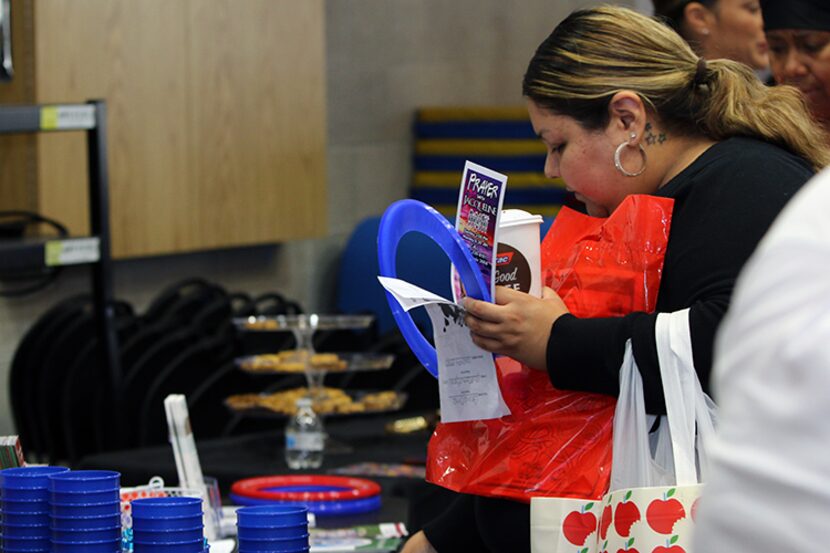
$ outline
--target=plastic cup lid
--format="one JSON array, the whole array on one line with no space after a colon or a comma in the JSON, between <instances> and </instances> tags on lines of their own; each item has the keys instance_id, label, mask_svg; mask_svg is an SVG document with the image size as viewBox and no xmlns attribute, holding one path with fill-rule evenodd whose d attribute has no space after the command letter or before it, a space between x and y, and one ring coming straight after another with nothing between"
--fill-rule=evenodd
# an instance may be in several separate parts
<instances>
[{"instance_id":1,"label":"plastic cup lid","mask_svg":"<svg viewBox=\"0 0 830 553\"><path fill-rule=\"evenodd\" d=\"M540 215L532 214L526 211L518 209L506 209L501 212L499 223L499 227L502 228L532 223L533 224L541 224L544 218Z\"/></svg>"}]
</instances>

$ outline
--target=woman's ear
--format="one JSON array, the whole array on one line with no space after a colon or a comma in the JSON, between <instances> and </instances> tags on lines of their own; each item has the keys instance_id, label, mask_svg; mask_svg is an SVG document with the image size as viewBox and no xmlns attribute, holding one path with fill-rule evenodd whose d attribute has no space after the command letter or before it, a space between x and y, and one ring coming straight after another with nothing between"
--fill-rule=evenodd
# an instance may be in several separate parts
<instances>
[{"instance_id":1,"label":"woman's ear","mask_svg":"<svg viewBox=\"0 0 830 553\"><path fill-rule=\"evenodd\" d=\"M690 35L688 38L701 44L710 33L712 28L716 21L714 13L708 8L699 2L691 2L685 6L683 13L683 25L684 31Z\"/></svg>"},{"instance_id":2,"label":"woman's ear","mask_svg":"<svg viewBox=\"0 0 830 553\"><path fill-rule=\"evenodd\" d=\"M609 126L608 130L619 136L624 137L620 140L627 140L633 131L638 138L642 136L647 120L647 110L640 96L632 91L624 90L615 94L609 102Z\"/></svg>"}]
</instances>

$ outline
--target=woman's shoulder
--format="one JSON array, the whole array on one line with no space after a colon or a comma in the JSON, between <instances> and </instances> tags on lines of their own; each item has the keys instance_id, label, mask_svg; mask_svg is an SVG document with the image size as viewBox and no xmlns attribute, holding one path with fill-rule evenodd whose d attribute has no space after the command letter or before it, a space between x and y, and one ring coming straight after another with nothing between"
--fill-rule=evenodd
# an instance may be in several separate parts
<instances>
[{"instance_id":1,"label":"woman's shoulder","mask_svg":"<svg viewBox=\"0 0 830 553\"><path fill-rule=\"evenodd\" d=\"M753 138L745 137L733 137L714 144L701 158L710 170L727 170L731 173L754 175L764 181L783 176L790 176L796 180L803 179L809 179L814 173L809 163L804 159L781 147L774 144Z\"/></svg>"},{"instance_id":2,"label":"woman's shoulder","mask_svg":"<svg viewBox=\"0 0 830 553\"><path fill-rule=\"evenodd\" d=\"M681 179L675 179L669 195L677 196L692 192L696 195L713 193L742 194L762 194L766 191L782 193L788 197L813 176L814 172L805 160L776 145L752 138L740 137L733 137L714 144L680 175Z\"/></svg>"}]
</instances>

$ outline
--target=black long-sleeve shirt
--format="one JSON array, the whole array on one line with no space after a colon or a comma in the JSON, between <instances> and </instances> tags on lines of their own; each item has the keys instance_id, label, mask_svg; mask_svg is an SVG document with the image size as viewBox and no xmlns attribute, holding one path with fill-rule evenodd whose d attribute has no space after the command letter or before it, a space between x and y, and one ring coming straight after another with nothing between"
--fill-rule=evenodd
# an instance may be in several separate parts
<instances>
[{"instance_id":1,"label":"black long-sleeve shirt","mask_svg":"<svg viewBox=\"0 0 830 553\"><path fill-rule=\"evenodd\" d=\"M714 145L654 194L675 199L672 222L655 312L670 312L690 308L690 330L695 366L704 389L708 390L715 332L726 311L739 272L777 215L792 196L813 174L811 168L801 159L775 146L749 138L731 138ZM552 327L547 350L548 371L553 385L559 389L579 390L619 395L619 371L626 341L631 338L634 355L642 375L647 412L665 414L665 408L654 335L656 313L639 312L620 317L582 319L569 315L559 318ZM462 495L448 511L423 528L429 540L440 553L466 550L460 545L484 543L487 550L517 553L529 550L529 508L521 503ZM496 520L510 521L495 535L487 528Z\"/></svg>"},{"instance_id":2,"label":"black long-sleeve shirt","mask_svg":"<svg viewBox=\"0 0 830 553\"><path fill-rule=\"evenodd\" d=\"M777 147L749 138L733 138L714 145L654 195L673 198L675 203L655 312L672 312L689 308L691 340L695 366L704 389L708 390L715 333L726 311L739 272L781 209L813 172L802 160ZM563 389L588 391L619 395L619 374L626 340L631 337L634 356L642 375L647 412L664 415L665 409L654 335L656 313L637 312L623 317L580 319L566 314L553 325L547 349L548 370L553 386Z\"/></svg>"}]
</instances>

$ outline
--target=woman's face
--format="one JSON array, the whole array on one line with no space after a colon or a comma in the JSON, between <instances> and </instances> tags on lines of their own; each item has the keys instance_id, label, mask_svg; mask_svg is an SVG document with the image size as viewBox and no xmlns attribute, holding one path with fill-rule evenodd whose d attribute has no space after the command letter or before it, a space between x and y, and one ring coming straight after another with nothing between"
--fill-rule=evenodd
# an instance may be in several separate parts
<instances>
[{"instance_id":1,"label":"woman's face","mask_svg":"<svg viewBox=\"0 0 830 553\"><path fill-rule=\"evenodd\" d=\"M770 46L771 68L775 80L780 84L788 84L796 87L803 93L814 116L824 122L830 122L830 31L786 30L773 30L767 33Z\"/></svg>"},{"instance_id":2,"label":"woman's face","mask_svg":"<svg viewBox=\"0 0 830 553\"><path fill-rule=\"evenodd\" d=\"M614 167L614 152L620 140L613 141L608 130L591 131L584 129L574 118L555 114L538 106L532 100L528 100L528 112L535 132L547 147L547 154L545 166L545 175L549 178L561 177L569 190L573 191L577 200L585 204L589 215L600 217L607 217L627 195L625 179ZM633 171L638 170L642 162L638 154L635 159L624 160Z\"/></svg>"},{"instance_id":3,"label":"woman's face","mask_svg":"<svg viewBox=\"0 0 830 553\"><path fill-rule=\"evenodd\" d=\"M769 65L767 41L763 29L763 20L759 0L718 0L712 9L713 21L708 35L704 36L702 42L703 54L706 59L726 58L741 62L755 69L766 69Z\"/></svg>"}]
</instances>

